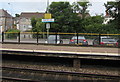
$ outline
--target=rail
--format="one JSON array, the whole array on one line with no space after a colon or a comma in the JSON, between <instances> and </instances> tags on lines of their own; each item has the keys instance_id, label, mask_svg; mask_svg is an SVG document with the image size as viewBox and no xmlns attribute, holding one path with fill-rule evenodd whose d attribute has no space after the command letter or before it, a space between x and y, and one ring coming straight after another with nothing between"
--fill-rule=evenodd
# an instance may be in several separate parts
<instances>
[{"instance_id":1,"label":"rail","mask_svg":"<svg viewBox=\"0 0 120 82\"><path fill-rule=\"evenodd\" d=\"M49 74L47 73L54 74L59 74L57 75L61 74L70 75L76 76L80 76L80 75L84 77L88 77L97 78L102 78L106 79L104 78L109 79L116 80L120 80L120 76L114 75L108 75L100 74L96 74L92 73L94 74L85 73L75 72L63 71L49 70L35 69L26 68L12 67L2 67L2 69L6 69L7 70L11 69L15 71L16 69L16 71L20 71L25 70L23 71L29 72L27 71L32 72L33 71L37 73L38 72L46 73ZM20 79L25 80L31 81L31 79L27 79L17 78L13 80L22 80ZM11 79L14 77L9 77L5 78L3 75L3 79Z\"/></svg>"},{"instance_id":2,"label":"rail","mask_svg":"<svg viewBox=\"0 0 120 82\"><path fill-rule=\"evenodd\" d=\"M91 33L66 33L54 32L50 32L49 35L54 35L55 37L54 41L51 43L52 42L48 42L47 32L2 32L1 36L0 34L1 42L2 43L8 43L6 42L10 43L8 42L16 43L20 43L18 44L23 43L28 43L43 44L60 44L75 45L86 45L84 46L88 45L86 46L91 45L89 46L93 45L92 46L94 45L93 42L96 38L98 38L98 42L97 46L110 46L119 47L120 43L119 40L120 38L120 34L107 34ZM110 44L104 45L101 44L101 39L100 37L103 36L108 36L113 38L117 41L118 41L115 45ZM86 41L88 42L87 44L81 43L79 43L79 36L84 36ZM74 36L78 37L75 39L75 43L74 44L70 44L71 40L71 38ZM59 34L60 38L57 37Z\"/></svg>"},{"instance_id":3,"label":"rail","mask_svg":"<svg viewBox=\"0 0 120 82\"><path fill-rule=\"evenodd\" d=\"M9 80L16 81L29 82L38 82L40 81L28 79L19 78L9 77L2 77L2 80Z\"/></svg>"}]
</instances>

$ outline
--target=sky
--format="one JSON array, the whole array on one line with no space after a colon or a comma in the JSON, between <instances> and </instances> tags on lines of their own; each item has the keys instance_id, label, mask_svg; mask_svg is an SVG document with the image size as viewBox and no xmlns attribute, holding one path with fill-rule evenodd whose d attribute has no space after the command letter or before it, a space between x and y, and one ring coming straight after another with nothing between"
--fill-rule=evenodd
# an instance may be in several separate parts
<instances>
[{"instance_id":1,"label":"sky","mask_svg":"<svg viewBox=\"0 0 120 82\"><path fill-rule=\"evenodd\" d=\"M8 11L11 15L12 13L12 16L15 16L16 13L19 14L22 12L45 12L47 5L47 1L49 1L49 4L54 1L55 2L64 1L68 1L72 4L73 2L80 1L80 0L0 0L0 9L4 9ZM103 14L105 15L105 10L104 3L108 3L106 2L110 0L89 0L89 2L93 5L91 6L87 9L91 12L89 12L91 16L93 16ZM113 1L115 0L111 0L109 1Z\"/></svg>"}]
</instances>

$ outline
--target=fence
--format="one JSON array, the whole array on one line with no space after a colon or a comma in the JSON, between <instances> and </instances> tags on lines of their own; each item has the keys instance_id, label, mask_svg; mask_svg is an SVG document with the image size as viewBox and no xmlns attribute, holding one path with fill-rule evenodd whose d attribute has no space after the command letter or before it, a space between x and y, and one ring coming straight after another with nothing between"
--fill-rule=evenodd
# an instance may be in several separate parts
<instances>
[{"instance_id":1,"label":"fence","mask_svg":"<svg viewBox=\"0 0 120 82\"><path fill-rule=\"evenodd\" d=\"M51 32L49 33L49 36L52 35L52 37L50 38L49 37L47 37L48 35L46 32L2 32L2 34L1 35L2 37L1 37L1 41L2 43L5 43L5 42L17 42L17 43L36 43L36 44L39 44L40 43L48 44L49 43L49 44L59 44L60 42L62 44L78 45L79 44L79 45L85 45L84 43L85 43L85 41L88 42L88 45L94 45L94 41L97 40L97 43L99 45L103 44L101 43L101 37L105 36L104 37L111 37L111 38L114 38L116 40L116 42L119 41L120 38L120 34L98 34L98 33L60 33L58 32L57 34L56 32ZM49 39L51 39L52 42L48 42ZM84 39L81 43L80 40L82 38L82 39ZM51 38L54 38L54 40L52 39ZM84 37L86 38L84 39ZM74 41L72 39L74 39ZM81 35L81 38L80 38ZM117 43L116 43L117 44ZM87 45L87 44L86 44ZM110 44L109 45L110 45Z\"/></svg>"}]
</instances>

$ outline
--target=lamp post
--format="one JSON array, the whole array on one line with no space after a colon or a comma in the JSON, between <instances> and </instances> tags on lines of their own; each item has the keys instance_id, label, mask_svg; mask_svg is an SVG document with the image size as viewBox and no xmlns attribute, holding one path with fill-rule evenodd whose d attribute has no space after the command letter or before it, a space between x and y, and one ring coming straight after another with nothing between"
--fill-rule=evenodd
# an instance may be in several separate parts
<instances>
[{"instance_id":1,"label":"lamp post","mask_svg":"<svg viewBox=\"0 0 120 82\"><path fill-rule=\"evenodd\" d=\"M14 21L13 22L12 11L12 4L10 3L7 4L11 6L10 9L11 14L10 23L11 23L10 26L11 24L10 28L12 29Z\"/></svg>"},{"instance_id":2,"label":"lamp post","mask_svg":"<svg viewBox=\"0 0 120 82\"><path fill-rule=\"evenodd\" d=\"M46 23L47 35L47 39L49 35L50 23ZM49 0L47 0L47 13L49 13L49 9L48 11L49 7Z\"/></svg>"},{"instance_id":3,"label":"lamp post","mask_svg":"<svg viewBox=\"0 0 120 82\"><path fill-rule=\"evenodd\" d=\"M47 13L49 13L48 9L49 5L49 0L47 0Z\"/></svg>"}]
</instances>

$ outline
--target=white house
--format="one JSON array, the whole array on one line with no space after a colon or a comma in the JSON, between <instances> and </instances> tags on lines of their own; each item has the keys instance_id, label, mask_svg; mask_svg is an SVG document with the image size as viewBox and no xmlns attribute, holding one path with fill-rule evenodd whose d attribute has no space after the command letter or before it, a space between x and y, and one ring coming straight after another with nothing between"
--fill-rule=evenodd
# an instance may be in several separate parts
<instances>
[{"instance_id":1,"label":"white house","mask_svg":"<svg viewBox=\"0 0 120 82\"><path fill-rule=\"evenodd\" d=\"M28 31L32 29L31 23L31 19L32 17L39 18L43 18L44 17L44 13L32 12L23 12L19 15L21 16L14 19L16 19L17 30L18 29L22 32Z\"/></svg>"},{"instance_id":2,"label":"white house","mask_svg":"<svg viewBox=\"0 0 120 82\"><path fill-rule=\"evenodd\" d=\"M111 21L109 20L114 20L113 16L112 18L106 11L106 14L104 18L103 24L109 24L107 23Z\"/></svg>"}]
</instances>

